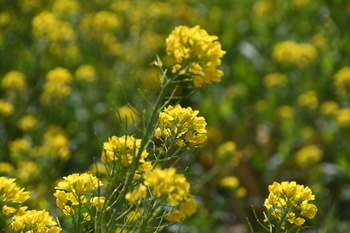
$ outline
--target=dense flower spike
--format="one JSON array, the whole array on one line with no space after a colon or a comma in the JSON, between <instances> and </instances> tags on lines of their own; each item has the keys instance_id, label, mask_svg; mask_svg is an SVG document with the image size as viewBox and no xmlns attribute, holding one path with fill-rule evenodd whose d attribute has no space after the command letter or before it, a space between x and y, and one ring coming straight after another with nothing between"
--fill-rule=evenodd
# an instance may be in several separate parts
<instances>
[{"instance_id":1,"label":"dense flower spike","mask_svg":"<svg viewBox=\"0 0 350 233\"><path fill-rule=\"evenodd\" d=\"M269 222L273 222L275 218L278 224L277 227L283 229L285 228L286 224L286 220L293 225L299 226L303 225L305 221L305 217L310 219L314 218L318 208L314 205L307 202L310 201L315 200L315 196L312 194L312 190L308 187L303 185L299 185L294 181L289 182L285 181L280 183L274 182L269 188L270 193L268 197L265 201L264 205L269 212Z\"/></svg>"},{"instance_id":2,"label":"dense flower spike","mask_svg":"<svg viewBox=\"0 0 350 233\"><path fill-rule=\"evenodd\" d=\"M155 132L155 138L175 138L178 146L184 146L190 143L198 144L203 143L207 139L206 122L203 117L197 117L199 111L190 109L190 107L186 108L182 108L179 104L173 107L171 105L163 109L165 110L159 114L159 126Z\"/></svg>"},{"instance_id":3,"label":"dense flower spike","mask_svg":"<svg viewBox=\"0 0 350 233\"><path fill-rule=\"evenodd\" d=\"M174 29L166 40L166 50L169 55L173 56L176 64L173 67L173 72L180 72L181 74L189 72L191 73L191 77L195 86L201 86L203 83L220 82L223 75L222 71L215 68L221 64L221 59L226 52L221 49L221 44L217 41L218 37L209 35L204 29L200 29L198 25L190 29L188 26L179 26Z\"/></svg>"},{"instance_id":4,"label":"dense flower spike","mask_svg":"<svg viewBox=\"0 0 350 233\"><path fill-rule=\"evenodd\" d=\"M107 140L109 141L103 143L103 148L104 150L101 158L103 163L105 164L112 161L120 161L121 164L126 167L130 165L132 163L134 156L136 156L138 152L139 148L141 144L141 139L137 139L132 136L126 135L125 135L121 137L113 136ZM140 158L139 163L140 161L142 163L146 161L144 160L148 155L147 151L143 151Z\"/></svg>"}]
</instances>

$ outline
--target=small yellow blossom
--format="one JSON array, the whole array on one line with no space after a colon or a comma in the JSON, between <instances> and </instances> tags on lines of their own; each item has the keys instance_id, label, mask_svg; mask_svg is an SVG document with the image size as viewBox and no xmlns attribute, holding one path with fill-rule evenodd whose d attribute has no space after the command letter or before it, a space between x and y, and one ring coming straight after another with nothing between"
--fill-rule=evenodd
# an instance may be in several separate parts
<instances>
[{"instance_id":1,"label":"small yellow blossom","mask_svg":"<svg viewBox=\"0 0 350 233\"><path fill-rule=\"evenodd\" d=\"M75 73L76 79L80 81L92 82L96 81L96 70L94 66L90 65L82 65L78 67Z\"/></svg>"},{"instance_id":2,"label":"small yellow blossom","mask_svg":"<svg viewBox=\"0 0 350 233\"><path fill-rule=\"evenodd\" d=\"M270 222L277 221L279 226L284 229L287 220L290 224L294 224L299 227L305 222L305 217L310 219L314 218L318 208L314 205L307 202L315 200L315 196L312 194L312 190L308 187L303 185L299 185L293 181L289 182L285 181L280 183L275 182L271 185L269 185L269 197L265 200L264 205L271 213L271 214L276 219L270 219Z\"/></svg>"},{"instance_id":3,"label":"small yellow blossom","mask_svg":"<svg viewBox=\"0 0 350 233\"><path fill-rule=\"evenodd\" d=\"M316 163L320 161L323 157L323 152L318 146L314 145L310 145L303 147L296 152L295 156L295 160L299 167L300 167L304 168Z\"/></svg>"},{"instance_id":4,"label":"small yellow blossom","mask_svg":"<svg viewBox=\"0 0 350 233\"><path fill-rule=\"evenodd\" d=\"M26 232L30 232L51 233L57 233L61 231L62 230L61 228L56 226L58 224L54 221L52 221L52 217L49 214L49 213L44 210L39 211L35 210L28 210L22 215L15 215L13 218L13 222L11 222L12 230L17 231L26 230Z\"/></svg>"},{"instance_id":5,"label":"small yellow blossom","mask_svg":"<svg viewBox=\"0 0 350 233\"><path fill-rule=\"evenodd\" d=\"M37 128L39 124L36 118L32 115L26 115L21 118L20 119L17 123L18 126L21 130L26 131L32 130Z\"/></svg>"},{"instance_id":6,"label":"small yellow blossom","mask_svg":"<svg viewBox=\"0 0 350 233\"><path fill-rule=\"evenodd\" d=\"M222 178L220 181L220 186L230 188L237 188L239 184L239 181L237 177L233 176L229 176Z\"/></svg>"},{"instance_id":7,"label":"small yellow blossom","mask_svg":"<svg viewBox=\"0 0 350 233\"><path fill-rule=\"evenodd\" d=\"M109 141L103 143L103 147L104 151L103 151L101 159L104 164L108 163L112 161L120 161L121 164L126 167L132 163L134 157L138 154L139 148L141 144L141 139L137 139L132 136L126 135L121 137L113 136L107 140ZM141 154L139 162L144 163L145 161L144 159L148 156L148 152L144 150Z\"/></svg>"},{"instance_id":8,"label":"small yellow blossom","mask_svg":"<svg viewBox=\"0 0 350 233\"><path fill-rule=\"evenodd\" d=\"M9 102L6 101L2 99L0 99L0 115L2 115L6 117L12 115L15 109L13 105Z\"/></svg>"},{"instance_id":9,"label":"small yellow blossom","mask_svg":"<svg viewBox=\"0 0 350 233\"><path fill-rule=\"evenodd\" d=\"M307 92L300 94L297 99L297 102L299 106L306 107L314 109L318 106L318 102L317 93L314 91L307 91Z\"/></svg>"},{"instance_id":10,"label":"small yellow blossom","mask_svg":"<svg viewBox=\"0 0 350 233\"><path fill-rule=\"evenodd\" d=\"M162 170L162 169L157 168L151 171L150 171L144 175L144 185L152 187L151 192L156 197L166 196L168 201L171 205L176 206L182 201L187 199L190 195L189 191L190 189L190 185L183 174L176 174L176 168L171 168Z\"/></svg>"},{"instance_id":11,"label":"small yellow blossom","mask_svg":"<svg viewBox=\"0 0 350 233\"><path fill-rule=\"evenodd\" d=\"M180 222L182 220L186 217L180 210L174 210L170 212L169 215L165 216L165 219L171 222L176 223Z\"/></svg>"},{"instance_id":12,"label":"small yellow blossom","mask_svg":"<svg viewBox=\"0 0 350 233\"><path fill-rule=\"evenodd\" d=\"M270 14L273 9L273 2L270 0L259 0L255 2L253 6L253 12L258 16L266 16Z\"/></svg>"},{"instance_id":13,"label":"small yellow blossom","mask_svg":"<svg viewBox=\"0 0 350 233\"><path fill-rule=\"evenodd\" d=\"M118 110L115 115L116 115L116 118L125 124L136 124L139 122L139 118L137 110L135 108L128 104L129 105L124 105L118 108Z\"/></svg>"},{"instance_id":14,"label":"small yellow blossom","mask_svg":"<svg viewBox=\"0 0 350 233\"><path fill-rule=\"evenodd\" d=\"M127 200L128 200L131 205L134 205L136 201L142 198L146 197L147 193L147 191L146 186L145 186L141 184L137 190L133 190L132 192L127 193L125 197L126 199Z\"/></svg>"},{"instance_id":15,"label":"small yellow blossom","mask_svg":"<svg viewBox=\"0 0 350 233\"><path fill-rule=\"evenodd\" d=\"M276 111L276 115L279 117L286 119L288 118L292 118L294 115L294 108L290 106L285 105L281 105L283 106L278 107Z\"/></svg>"},{"instance_id":16,"label":"small yellow blossom","mask_svg":"<svg viewBox=\"0 0 350 233\"><path fill-rule=\"evenodd\" d=\"M11 71L7 73L6 73L2 80L2 84L1 82L3 88L10 91L13 90L22 90L25 88L26 84L26 78L24 74L18 71Z\"/></svg>"},{"instance_id":17,"label":"small yellow blossom","mask_svg":"<svg viewBox=\"0 0 350 233\"><path fill-rule=\"evenodd\" d=\"M288 79L287 78L284 74L278 73L273 73L264 77L263 82L264 85L268 87L283 86L287 84L288 83Z\"/></svg>"},{"instance_id":18,"label":"small yellow blossom","mask_svg":"<svg viewBox=\"0 0 350 233\"><path fill-rule=\"evenodd\" d=\"M9 149L11 153L12 154L10 155L15 157L21 154L27 153L31 148L31 143L26 139L22 138L19 138L12 141L9 143Z\"/></svg>"},{"instance_id":19,"label":"small yellow blossom","mask_svg":"<svg viewBox=\"0 0 350 233\"><path fill-rule=\"evenodd\" d=\"M90 200L90 201L93 206L97 206L95 207L100 211L101 211L103 206L105 202L105 197L96 197L98 196L94 197L91 199Z\"/></svg>"},{"instance_id":20,"label":"small yellow blossom","mask_svg":"<svg viewBox=\"0 0 350 233\"><path fill-rule=\"evenodd\" d=\"M317 56L317 51L315 47L311 44L307 43L297 43L293 41L290 41L286 40L288 41L283 41L275 45L274 49L273 50L273 59L280 63L282 63L291 65L295 65L301 68L307 67L307 66L311 64L316 60Z\"/></svg>"},{"instance_id":21,"label":"small yellow blossom","mask_svg":"<svg viewBox=\"0 0 350 233\"><path fill-rule=\"evenodd\" d=\"M78 196L85 195L85 193L95 190L100 186L102 186L102 182L96 177L90 174L86 173L81 174L75 173L63 178L65 180L60 182L57 184L56 189L60 190L74 193Z\"/></svg>"},{"instance_id":22,"label":"small yellow blossom","mask_svg":"<svg viewBox=\"0 0 350 233\"><path fill-rule=\"evenodd\" d=\"M222 71L215 68L221 64L221 59L226 52L221 49L221 44L217 41L218 37L216 36L211 36L203 29L198 26L190 28L186 26L177 26L171 33L166 40L166 52L174 58L175 62L173 72L185 73L189 72L195 86L201 86L203 83L220 82L223 75ZM188 62L191 65L187 66Z\"/></svg>"},{"instance_id":23,"label":"small yellow blossom","mask_svg":"<svg viewBox=\"0 0 350 233\"><path fill-rule=\"evenodd\" d=\"M299 9L303 7L308 4L310 0L292 0L291 3L292 8L297 9Z\"/></svg>"},{"instance_id":24,"label":"small yellow blossom","mask_svg":"<svg viewBox=\"0 0 350 233\"><path fill-rule=\"evenodd\" d=\"M349 66L345 66L336 72L333 77L333 81L336 87L338 92L340 93L344 93L346 89L346 87L350 86L350 68Z\"/></svg>"},{"instance_id":25,"label":"small yellow blossom","mask_svg":"<svg viewBox=\"0 0 350 233\"><path fill-rule=\"evenodd\" d=\"M334 118L338 125L343 128L350 127L350 108L344 108L337 110L334 114Z\"/></svg>"},{"instance_id":26,"label":"small yellow blossom","mask_svg":"<svg viewBox=\"0 0 350 233\"><path fill-rule=\"evenodd\" d=\"M0 204L7 203L10 201L16 203L22 203L26 201L30 197L29 192L24 191L24 188L21 188L16 185L15 180L15 179L8 178L3 176L0 176Z\"/></svg>"},{"instance_id":27,"label":"small yellow blossom","mask_svg":"<svg viewBox=\"0 0 350 233\"><path fill-rule=\"evenodd\" d=\"M188 143L193 143L198 144L202 143L207 139L206 122L203 117L197 117L199 111L190 109L190 107L186 108L182 108L179 104L174 107L170 105L163 110L159 115L159 126L156 130L155 135L156 138L160 138L164 137L166 138L175 137L179 146L184 146Z\"/></svg>"},{"instance_id":28,"label":"small yellow blossom","mask_svg":"<svg viewBox=\"0 0 350 233\"><path fill-rule=\"evenodd\" d=\"M339 108L339 107L338 103L337 103L333 101L328 101L324 102L320 105L319 110L320 113L325 116L333 116Z\"/></svg>"}]
</instances>

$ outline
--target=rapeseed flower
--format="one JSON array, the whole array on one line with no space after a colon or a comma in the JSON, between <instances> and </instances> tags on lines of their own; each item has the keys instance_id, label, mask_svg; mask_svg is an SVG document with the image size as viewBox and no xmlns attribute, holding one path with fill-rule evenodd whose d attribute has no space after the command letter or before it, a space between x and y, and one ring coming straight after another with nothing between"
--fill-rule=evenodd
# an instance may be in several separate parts
<instances>
[{"instance_id":1,"label":"rapeseed flower","mask_svg":"<svg viewBox=\"0 0 350 233\"><path fill-rule=\"evenodd\" d=\"M21 231L37 233L57 233L61 231L62 230L61 228L56 226L58 224L54 221L52 221L52 216L50 216L48 212L44 210L39 211L35 210L28 210L23 213L24 214L18 215L19 214L14 215L13 220L11 223L12 229L17 232Z\"/></svg>"},{"instance_id":2,"label":"rapeseed flower","mask_svg":"<svg viewBox=\"0 0 350 233\"><path fill-rule=\"evenodd\" d=\"M317 57L317 51L315 47L311 44L307 43L298 43L293 41L287 40L288 41L283 41L276 44L273 49L273 59L280 63L291 65L295 65L301 68L307 67L315 61Z\"/></svg>"},{"instance_id":3,"label":"rapeseed flower","mask_svg":"<svg viewBox=\"0 0 350 233\"><path fill-rule=\"evenodd\" d=\"M155 132L155 138L175 138L176 142L178 146L184 146L190 143L198 144L202 143L207 139L206 122L203 117L197 117L199 111L193 110L189 107L183 108L179 105L173 106L169 106L164 108L163 112L159 113L159 126Z\"/></svg>"},{"instance_id":4,"label":"rapeseed flower","mask_svg":"<svg viewBox=\"0 0 350 233\"><path fill-rule=\"evenodd\" d=\"M313 145L310 145L303 147L296 152L295 156L295 160L298 166L304 168L316 163L320 161L323 157L323 152L318 146L311 144Z\"/></svg>"},{"instance_id":5,"label":"rapeseed flower","mask_svg":"<svg viewBox=\"0 0 350 233\"><path fill-rule=\"evenodd\" d=\"M339 108L339 104L333 101L326 101L324 102L320 105L319 110L320 114L324 116L333 116Z\"/></svg>"},{"instance_id":6,"label":"rapeseed flower","mask_svg":"<svg viewBox=\"0 0 350 233\"><path fill-rule=\"evenodd\" d=\"M94 66L90 65L82 65L78 67L75 73L75 76L78 81L81 81L92 82L96 81L96 70Z\"/></svg>"},{"instance_id":7,"label":"rapeseed flower","mask_svg":"<svg viewBox=\"0 0 350 233\"><path fill-rule=\"evenodd\" d=\"M318 102L317 93L315 91L311 90L309 91L308 91L299 95L297 99L297 103L299 106L306 107L313 109L314 109L318 106Z\"/></svg>"},{"instance_id":8,"label":"rapeseed flower","mask_svg":"<svg viewBox=\"0 0 350 233\"><path fill-rule=\"evenodd\" d=\"M287 84L288 82L287 76L283 75L285 74L277 73L267 74L263 79L263 84L267 87L283 86Z\"/></svg>"},{"instance_id":9,"label":"rapeseed flower","mask_svg":"<svg viewBox=\"0 0 350 233\"><path fill-rule=\"evenodd\" d=\"M28 131L37 128L39 124L36 118L32 115L26 115L22 117L21 117L17 124L20 129L24 131Z\"/></svg>"},{"instance_id":10,"label":"rapeseed flower","mask_svg":"<svg viewBox=\"0 0 350 233\"><path fill-rule=\"evenodd\" d=\"M344 93L346 89L345 88L349 86L350 86L350 68L349 66L345 66L336 72L333 77L334 83L338 92L340 93Z\"/></svg>"},{"instance_id":11,"label":"rapeseed flower","mask_svg":"<svg viewBox=\"0 0 350 233\"><path fill-rule=\"evenodd\" d=\"M12 115L15 109L13 105L9 102L6 101L2 99L0 99L0 115L2 115L6 117Z\"/></svg>"},{"instance_id":12,"label":"rapeseed flower","mask_svg":"<svg viewBox=\"0 0 350 233\"><path fill-rule=\"evenodd\" d=\"M350 127L350 108L342 108L344 109L340 109L334 112L334 118L338 125L343 128Z\"/></svg>"},{"instance_id":13,"label":"rapeseed flower","mask_svg":"<svg viewBox=\"0 0 350 233\"><path fill-rule=\"evenodd\" d=\"M1 83L3 88L10 91L13 90L23 90L26 86L26 78L24 74L18 71L14 71L7 72L3 78Z\"/></svg>"},{"instance_id":14,"label":"rapeseed flower","mask_svg":"<svg viewBox=\"0 0 350 233\"><path fill-rule=\"evenodd\" d=\"M221 49L221 44L217 41L218 37L209 35L205 30L197 26L190 28L186 26L177 26L170 34L166 40L166 50L167 54L173 57L175 64L172 69L174 73L184 74L189 72L192 80L195 86L201 86L203 83L220 82L223 75L222 71L215 68L221 64L221 59L226 52Z\"/></svg>"},{"instance_id":15,"label":"rapeseed flower","mask_svg":"<svg viewBox=\"0 0 350 233\"><path fill-rule=\"evenodd\" d=\"M170 204L174 206L179 205L183 201L190 197L190 185L183 174L176 174L176 168L171 168L163 170L159 168L155 168L154 170L147 172L144 176L144 185L151 187L152 195L158 198L165 196Z\"/></svg>"},{"instance_id":16,"label":"rapeseed flower","mask_svg":"<svg viewBox=\"0 0 350 233\"><path fill-rule=\"evenodd\" d=\"M14 179L1 176L0 179L0 205L3 205L10 202L18 203L22 203L26 201L30 197L29 192L23 190L25 189L17 186Z\"/></svg>"},{"instance_id":17,"label":"rapeseed flower","mask_svg":"<svg viewBox=\"0 0 350 233\"><path fill-rule=\"evenodd\" d=\"M118 161L125 167L129 166L132 162L134 157L138 154L139 148L141 144L141 139L137 139L132 136L126 135L121 137L113 136L107 140L109 141L103 143L103 151L101 159L104 164L108 163L112 161ZM144 159L148 156L148 152L144 150L141 154L139 162L144 163L145 161Z\"/></svg>"},{"instance_id":18,"label":"rapeseed flower","mask_svg":"<svg viewBox=\"0 0 350 233\"><path fill-rule=\"evenodd\" d=\"M294 226L301 227L304 223L306 218L313 219L317 211L317 207L314 205L307 202L315 200L315 196L312 194L312 190L308 187L303 185L299 185L294 181L289 182L285 181L280 183L275 182L271 185L269 185L269 189L270 193L267 199L265 200L264 205L269 212L268 216L269 222L273 222L277 221L277 225L274 226L277 228L284 229L288 223Z\"/></svg>"}]
</instances>

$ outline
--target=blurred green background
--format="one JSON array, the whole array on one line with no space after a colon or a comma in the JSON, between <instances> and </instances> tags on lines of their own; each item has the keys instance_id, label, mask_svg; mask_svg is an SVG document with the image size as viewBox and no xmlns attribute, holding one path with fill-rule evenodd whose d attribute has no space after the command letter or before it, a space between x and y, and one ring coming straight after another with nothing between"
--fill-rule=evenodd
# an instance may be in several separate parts
<instances>
[{"instance_id":1,"label":"blurred green background","mask_svg":"<svg viewBox=\"0 0 350 233\"><path fill-rule=\"evenodd\" d=\"M150 64L158 54L166 64L165 38L178 25L194 26L199 25L211 35L217 35L225 53L221 68L225 73L222 82L203 86L181 105L198 109L208 124L208 142L197 153L184 155L183 164L188 166L186 172L193 185L192 189L200 205L197 214L185 221L180 232L240 232L247 229L246 216L256 228L251 204L263 220L263 203L268 194L268 185L274 181L293 180L310 187L316 196L315 204L320 209L315 218L309 222L311 232L350 232L350 99L350 2L344 0L324 1L298 0L226 0L216 1L176 0L162 1L140 0L54 0L3 0L0 4L0 174L17 178L17 182L33 192L29 205L34 208L44 208L57 215L52 194L58 179L74 172L91 171L99 160L103 143L109 137L126 133L139 134L135 125L157 94L158 88L157 74ZM177 230L176 226L166 230L170 232Z\"/></svg>"}]
</instances>

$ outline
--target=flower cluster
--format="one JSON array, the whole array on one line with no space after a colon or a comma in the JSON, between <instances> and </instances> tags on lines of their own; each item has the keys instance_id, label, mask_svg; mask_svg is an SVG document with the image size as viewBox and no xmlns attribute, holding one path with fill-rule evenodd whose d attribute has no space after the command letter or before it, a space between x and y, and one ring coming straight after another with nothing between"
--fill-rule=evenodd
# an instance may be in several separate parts
<instances>
[{"instance_id":1,"label":"flower cluster","mask_svg":"<svg viewBox=\"0 0 350 233\"><path fill-rule=\"evenodd\" d=\"M315 61L317 57L317 51L315 47L311 44L307 43L299 43L292 41L286 40L288 41L283 41L275 45L273 49L273 58L278 62L290 65L295 65L301 68L307 67L309 65Z\"/></svg>"},{"instance_id":2,"label":"flower cluster","mask_svg":"<svg viewBox=\"0 0 350 233\"><path fill-rule=\"evenodd\" d=\"M340 93L344 93L346 91L346 87L349 87L350 85L350 68L349 66L345 66L336 72L333 77L333 80L338 92Z\"/></svg>"},{"instance_id":3,"label":"flower cluster","mask_svg":"<svg viewBox=\"0 0 350 233\"><path fill-rule=\"evenodd\" d=\"M137 139L132 136L126 135L120 137L114 136L108 139L108 142L104 142L103 145L104 150L101 159L104 164L108 163L112 161L119 161L123 166L127 167L132 163L133 159L139 152L139 148L141 144L141 139ZM145 159L148 155L147 151L142 151L139 162L144 163Z\"/></svg>"},{"instance_id":4,"label":"flower cluster","mask_svg":"<svg viewBox=\"0 0 350 233\"><path fill-rule=\"evenodd\" d=\"M22 203L26 201L30 197L29 192L24 191L24 188L21 188L17 186L14 179L9 178L1 176L0 179L0 207L2 207L6 204L11 202L16 203Z\"/></svg>"},{"instance_id":5,"label":"flower cluster","mask_svg":"<svg viewBox=\"0 0 350 233\"><path fill-rule=\"evenodd\" d=\"M313 219L317 211L317 207L313 204L307 203L312 200L315 200L315 196L312 194L312 190L308 187L303 185L299 185L294 181L289 182L285 181L280 183L275 182L271 185L269 185L269 191L270 193L264 204L268 211L268 219L264 219L270 223L276 221L277 223L276 228L280 229L284 229L288 223L295 226L300 227L306 222L305 218Z\"/></svg>"},{"instance_id":6,"label":"flower cluster","mask_svg":"<svg viewBox=\"0 0 350 233\"><path fill-rule=\"evenodd\" d=\"M221 44L217 41L218 37L209 35L206 31L198 26L191 28L184 26L177 26L171 33L166 40L166 48L167 54L172 56L176 63L173 67L173 73L179 72L181 74L190 73L193 82L195 86L201 86L203 83L220 82L223 75L222 71L215 68L221 64L221 59L226 52L221 49Z\"/></svg>"},{"instance_id":7,"label":"flower cluster","mask_svg":"<svg viewBox=\"0 0 350 233\"><path fill-rule=\"evenodd\" d=\"M28 210L23 213L19 214L17 214L13 217L13 221L11 223L12 229L17 232L24 232L56 233L61 232L62 228L55 226L58 224L54 221L52 221L52 216L50 216L48 212L44 210L39 211L35 210Z\"/></svg>"},{"instance_id":8,"label":"flower cluster","mask_svg":"<svg viewBox=\"0 0 350 233\"><path fill-rule=\"evenodd\" d=\"M159 139L164 137L166 139L170 138L175 139L177 146L184 146L190 143L198 144L202 143L207 139L206 122L203 117L197 117L199 111L193 110L189 107L187 108L183 108L179 105L173 106L170 105L163 110L159 115L159 126L155 132L155 137Z\"/></svg>"},{"instance_id":9,"label":"flower cluster","mask_svg":"<svg viewBox=\"0 0 350 233\"><path fill-rule=\"evenodd\" d=\"M59 182L55 189L57 189L54 195L56 198L56 203L58 207L62 209L65 215L70 216L74 214L73 206L79 206L84 203L87 203L87 197L92 197L92 191L96 190L100 186L102 186L102 182L96 177L90 174L86 173L80 174L75 173L65 177L63 177L64 181ZM92 199L91 202L94 206L100 207L101 203L105 200L98 198L100 199ZM88 218L87 217L88 213L84 213L84 217Z\"/></svg>"}]
</instances>

